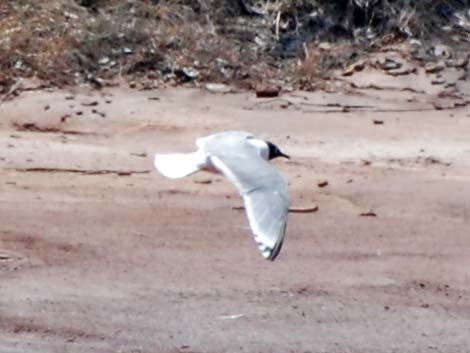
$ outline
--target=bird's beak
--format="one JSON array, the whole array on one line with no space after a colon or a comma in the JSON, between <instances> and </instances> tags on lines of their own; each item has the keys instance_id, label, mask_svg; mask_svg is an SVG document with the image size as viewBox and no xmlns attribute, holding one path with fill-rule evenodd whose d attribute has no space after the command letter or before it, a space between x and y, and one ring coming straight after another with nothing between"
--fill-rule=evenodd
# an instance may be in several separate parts
<instances>
[{"instance_id":1,"label":"bird's beak","mask_svg":"<svg viewBox=\"0 0 470 353\"><path fill-rule=\"evenodd\" d=\"M281 152L280 151L280 156L286 158L287 159L291 159L290 156L287 155Z\"/></svg>"}]
</instances>

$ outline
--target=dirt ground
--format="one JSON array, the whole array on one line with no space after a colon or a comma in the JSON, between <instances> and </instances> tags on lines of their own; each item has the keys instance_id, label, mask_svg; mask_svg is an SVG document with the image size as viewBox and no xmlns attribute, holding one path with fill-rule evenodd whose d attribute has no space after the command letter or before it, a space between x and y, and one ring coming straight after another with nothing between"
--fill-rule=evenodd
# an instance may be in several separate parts
<instances>
[{"instance_id":1,"label":"dirt ground","mask_svg":"<svg viewBox=\"0 0 470 353\"><path fill-rule=\"evenodd\" d=\"M438 87L428 84L423 91L400 88L400 84L414 85L416 79L383 82L387 90L365 85L352 94L286 92L278 99L257 99L253 93L215 94L199 90L177 89L141 91L114 88L104 92L34 91L0 105L0 349L2 353L39 352L102 353L193 352L470 352L470 108L457 104L437 105ZM288 177L292 206L320 206L316 213L290 215L286 240L279 258L273 263L263 260L252 239L243 212L231 208L242 204L233 186L222 177L201 173L183 180L167 180L152 169L154 152L193 151L195 138L214 132L235 129L248 130L272 141L293 157L291 161L277 160L273 163ZM464 93L458 99L469 101Z\"/></svg>"}]
</instances>

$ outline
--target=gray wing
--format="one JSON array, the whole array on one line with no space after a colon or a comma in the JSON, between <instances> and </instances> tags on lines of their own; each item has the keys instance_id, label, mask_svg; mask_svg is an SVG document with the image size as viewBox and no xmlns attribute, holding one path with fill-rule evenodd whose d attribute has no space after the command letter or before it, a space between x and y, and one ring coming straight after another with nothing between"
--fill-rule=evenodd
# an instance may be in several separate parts
<instances>
[{"instance_id":1,"label":"gray wing","mask_svg":"<svg viewBox=\"0 0 470 353\"><path fill-rule=\"evenodd\" d=\"M236 185L244 201L247 216L258 247L264 257L269 260L274 260L280 252L285 235L288 213L289 201L288 197L287 184L283 176L266 161L259 156L255 148L247 142L246 137L235 137L231 139L222 139L217 142L213 142L205 146L205 150L210 155L210 159L214 166Z\"/></svg>"},{"instance_id":2,"label":"gray wing","mask_svg":"<svg viewBox=\"0 0 470 353\"><path fill-rule=\"evenodd\" d=\"M196 146L206 151L206 152L213 151L217 151L218 146L222 144L226 145L227 143L234 142L236 143L247 139L254 136L250 133L242 131L227 131L225 132L217 133L204 137L196 139Z\"/></svg>"}]
</instances>

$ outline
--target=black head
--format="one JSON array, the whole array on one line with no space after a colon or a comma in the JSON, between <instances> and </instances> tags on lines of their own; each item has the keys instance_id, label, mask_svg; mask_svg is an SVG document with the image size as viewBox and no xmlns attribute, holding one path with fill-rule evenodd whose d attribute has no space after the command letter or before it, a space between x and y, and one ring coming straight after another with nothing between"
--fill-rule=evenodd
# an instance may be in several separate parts
<instances>
[{"instance_id":1,"label":"black head","mask_svg":"<svg viewBox=\"0 0 470 353\"><path fill-rule=\"evenodd\" d=\"M289 159L291 158L287 155L281 152L279 148L271 142L267 141L267 142L269 149L269 154L268 159L270 160L279 157L283 157Z\"/></svg>"}]
</instances>

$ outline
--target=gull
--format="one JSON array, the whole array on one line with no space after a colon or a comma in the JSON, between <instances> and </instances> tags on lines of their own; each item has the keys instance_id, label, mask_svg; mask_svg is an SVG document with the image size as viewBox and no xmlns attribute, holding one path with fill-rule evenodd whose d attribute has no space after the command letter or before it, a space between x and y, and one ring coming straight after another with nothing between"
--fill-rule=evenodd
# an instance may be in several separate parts
<instances>
[{"instance_id":1,"label":"gull","mask_svg":"<svg viewBox=\"0 0 470 353\"><path fill-rule=\"evenodd\" d=\"M246 213L255 241L261 253L265 259L273 261L279 254L284 240L288 216L289 200L286 180L268 161L277 157L291 158L270 142L255 138L251 133L239 131L227 131L200 138L196 140L197 151L185 154L155 154L154 165L160 173L169 178L181 178L203 170L222 174L235 185L243 199Z\"/></svg>"}]
</instances>

